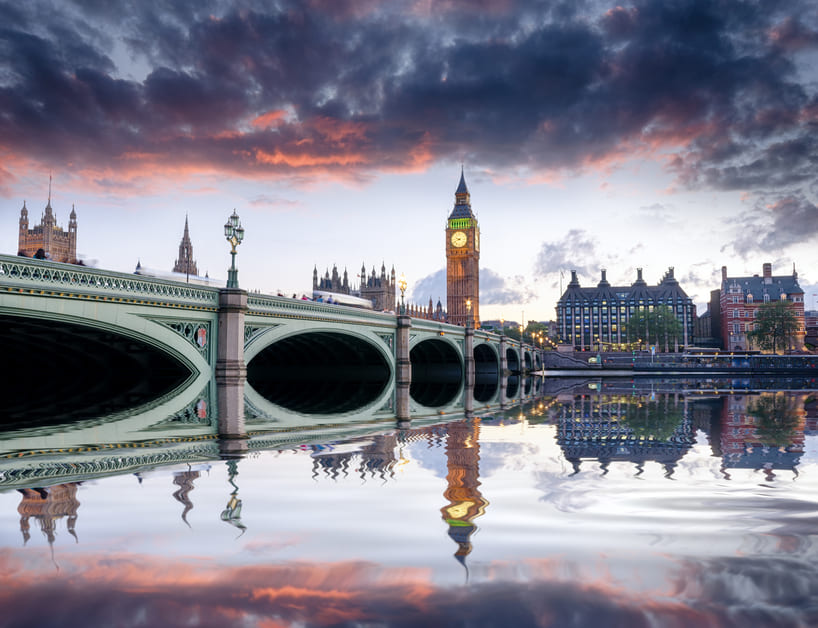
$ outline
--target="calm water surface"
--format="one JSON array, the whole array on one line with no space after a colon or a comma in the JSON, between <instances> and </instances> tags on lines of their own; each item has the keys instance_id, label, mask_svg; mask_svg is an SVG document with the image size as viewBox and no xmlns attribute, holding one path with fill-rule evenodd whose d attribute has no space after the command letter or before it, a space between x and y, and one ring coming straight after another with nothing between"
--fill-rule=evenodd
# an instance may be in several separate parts
<instances>
[{"instance_id":1,"label":"calm water surface","mask_svg":"<svg viewBox=\"0 0 818 628\"><path fill-rule=\"evenodd\" d=\"M0 468L0 559L3 563L0 626L241 626L818 626L818 443L816 393L807 389L774 392L720 391L702 383L665 382L642 385L596 381L564 385L522 406L472 417L416 422L407 430L387 422L301 435L272 448L249 449L239 455L165 456L163 463L146 461L139 471L89 470L82 464L109 451L35 454L5 449ZM48 467L48 481L18 471L21 457ZM185 443L162 441L136 453L184 451ZM188 442L212 446L212 440L198 436Z\"/></svg>"}]
</instances>

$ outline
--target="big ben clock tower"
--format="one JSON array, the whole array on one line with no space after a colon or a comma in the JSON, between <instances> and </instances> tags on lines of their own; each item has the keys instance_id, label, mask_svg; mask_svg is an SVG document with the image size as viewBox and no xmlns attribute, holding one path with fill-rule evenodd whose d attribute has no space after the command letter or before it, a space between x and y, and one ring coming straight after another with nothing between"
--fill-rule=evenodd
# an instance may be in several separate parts
<instances>
[{"instance_id":1,"label":"big ben clock tower","mask_svg":"<svg viewBox=\"0 0 818 628\"><path fill-rule=\"evenodd\" d=\"M471 208L469 195L462 168L461 177L455 195L455 204L446 224L447 292L448 323L465 326L468 319L474 327L479 327L479 258L480 234L478 222Z\"/></svg>"}]
</instances>

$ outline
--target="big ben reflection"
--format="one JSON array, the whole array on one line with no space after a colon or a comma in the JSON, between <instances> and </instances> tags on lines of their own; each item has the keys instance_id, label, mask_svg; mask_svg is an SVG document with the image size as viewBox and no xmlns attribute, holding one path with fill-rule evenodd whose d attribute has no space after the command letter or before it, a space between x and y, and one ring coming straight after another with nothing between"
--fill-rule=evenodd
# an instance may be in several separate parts
<instances>
[{"instance_id":1,"label":"big ben reflection","mask_svg":"<svg viewBox=\"0 0 818 628\"><path fill-rule=\"evenodd\" d=\"M446 442L447 470L447 488L443 494L449 503L441 509L442 518L448 525L448 534L457 544L455 558L466 567L465 559L472 549L471 538L478 528L473 521L484 513L488 504L479 491L479 440L480 420L475 417L449 424Z\"/></svg>"}]
</instances>

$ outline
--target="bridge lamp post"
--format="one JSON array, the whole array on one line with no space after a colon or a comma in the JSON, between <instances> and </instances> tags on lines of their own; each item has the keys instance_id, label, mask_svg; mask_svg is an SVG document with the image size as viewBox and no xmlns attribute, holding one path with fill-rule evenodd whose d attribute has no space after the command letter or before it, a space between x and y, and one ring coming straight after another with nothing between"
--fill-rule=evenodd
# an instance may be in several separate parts
<instances>
[{"instance_id":1,"label":"bridge lamp post","mask_svg":"<svg viewBox=\"0 0 818 628\"><path fill-rule=\"evenodd\" d=\"M471 305L472 307L471 299L467 298L466 301L467 314L466 327L470 327L471 325Z\"/></svg>"},{"instance_id":2,"label":"bridge lamp post","mask_svg":"<svg viewBox=\"0 0 818 628\"><path fill-rule=\"evenodd\" d=\"M408 285L404 274L402 273L398 282L398 286L400 290L401 294L401 301L400 308L399 312L401 316L405 316L406 312L404 297Z\"/></svg>"},{"instance_id":3,"label":"bridge lamp post","mask_svg":"<svg viewBox=\"0 0 818 628\"><path fill-rule=\"evenodd\" d=\"M500 321L501 328L500 333L501 336L504 335L504 325L505 321L504 318L501 318Z\"/></svg>"},{"instance_id":4,"label":"bridge lamp post","mask_svg":"<svg viewBox=\"0 0 818 628\"><path fill-rule=\"evenodd\" d=\"M235 264L235 259L237 251L237 246L242 242L244 235L244 229L242 226L238 215L235 209L224 226L224 231L226 239L231 245L231 267L228 272L227 288L238 288L237 270Z\"/></svg>"}]
</instances>

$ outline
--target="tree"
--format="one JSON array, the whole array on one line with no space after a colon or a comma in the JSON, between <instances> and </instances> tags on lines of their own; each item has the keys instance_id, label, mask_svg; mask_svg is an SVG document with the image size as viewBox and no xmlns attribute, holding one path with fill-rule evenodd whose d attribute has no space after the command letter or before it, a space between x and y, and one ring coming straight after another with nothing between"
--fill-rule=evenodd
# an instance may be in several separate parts
<instances>
[{"instance_id":1,"label":"tree","mask_svg":"<svg viewBox=\"0 0 818 628\"><path fill-rule=\"evenodd\" d=\"M683 342L683 326L669 306L657 306L650 309L643 307L637 308L625 324L625 334L628 342L636 342L640 340L647 344L654 344L665 352L670 351L671 346L676 350L680 342Z\"/></svg>"},{"instance_id":2,"label":"tree","mask_svg":"<svg viewBox=\"0 0 818 628\"><path fill-rule=\"evenodd\" d=\"M622 406L621 419L633 432L636 437L647 439L651 438L657 441L664 442L668 441L683 423L685 415L682 407L667 395L653 401L630 401Z\"/></svg>"},{"instance_id":3,"label":"tree","mask_svg":"<svg viewBox=\"0 0 818 628\"><path fill-rule=\"evenodd\" d=\"M774 353L787 347L799 326L796 314L788 301L781 300L762 304L757 310L754 329L747 334L749 339L760 348Z\"/></svg>"},{"instance_id":4,"label":"tree","mask_svg":"<svg viewBox=\"0 0 818 628\"><path fill-rule=\"evenodd\" d=\"M748 404L747 413L757 418L756 437L761 444L776 447L785 447L793 444L796 440L800 422L800 404L795 397L781 393L763 394L755 402Z\"/></svg>"}]
</instances>

